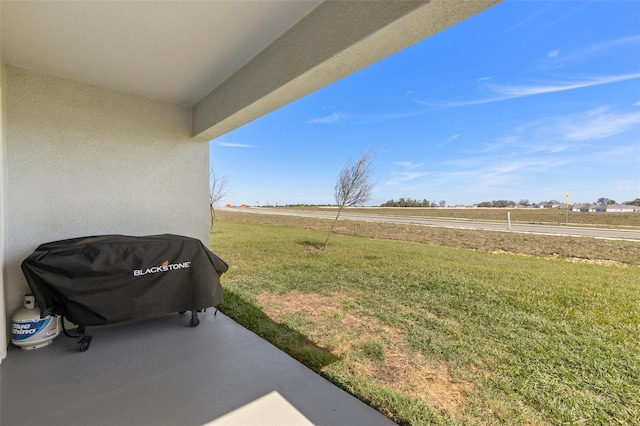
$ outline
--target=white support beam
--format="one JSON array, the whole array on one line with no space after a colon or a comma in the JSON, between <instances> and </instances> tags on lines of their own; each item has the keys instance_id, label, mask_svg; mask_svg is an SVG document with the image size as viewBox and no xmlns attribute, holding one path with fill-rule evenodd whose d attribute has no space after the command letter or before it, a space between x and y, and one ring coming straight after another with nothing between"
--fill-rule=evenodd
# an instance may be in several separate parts
<instances>
[{"instance_id":1,"label":"white support beam","mask_svg":"<svg viewBox=\"0 0 640 426\"><path fill-rule=\"evenodd\" d=\"M192 133L195 138L209 140L215 138L392 54L490 7L503 0L433 0L428 1L328 1L324 2L198 103L194 108Z\"/></svg>"}]
</instances>

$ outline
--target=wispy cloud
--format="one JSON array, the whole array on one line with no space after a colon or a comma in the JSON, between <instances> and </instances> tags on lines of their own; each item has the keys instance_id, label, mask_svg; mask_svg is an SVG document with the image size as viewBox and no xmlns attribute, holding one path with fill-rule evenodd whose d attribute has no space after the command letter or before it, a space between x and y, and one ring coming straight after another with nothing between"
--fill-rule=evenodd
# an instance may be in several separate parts
<instances>
[{"instance_id":1,"label":"wispy cloud","mask_svg":"<svg viewBox=\"0 0 640 426\"><path fill-rule=\"evenodd\" d=\"M563 120L560 128L566 139L571 140L581 141L602 139L625 132L640 124L640 112L636 111L632 112L621 112L613 111L608 107L602 107L579 114L575 114Z\"/></svg>"},{"instance_id":2,"label":"wispy cloud","mask_svg":"<svg viewBox=\"0 0 640 426\"><path fill-rule=\"evenodd\" d=\"M640 72L614 75L588 76L563 80L549 80L541 84L505 85L496 83L489 77L482 77L477 79L477 90L481 98L462 101L451 101L437 102L415 101L419 104L434 107L454 107L476 105L491 103L526 97L574 90L617 83L631 80L640 79ZM596 44L592 44L570 52L562 52L557 47L547 51L544 67L550 67L555 68L564 66L571 62L575 62L585 59L592 60L596 57L605 55L615 50L629 49L630 54L637 54L637 50L640 46L640 35L634 35L605 41Z\"/></svg>"},{"instance_id":3,"label":"wispy cloud","mask_svg":"<svg viewBox=\"0 0 640 426\"><path fill-rule=\"evenodd\" d=\"M436 148L439 148L446 145L455 140L459 138L461 136L458 134L454 134L445 141L437 145Z\"/></svg>"},{"instance_id":4,"label":"wispy cloud","mask_svg":"<svg viewBox=\"0 0 640 426\"><path fill-rule=\"evenodd\" d=\"M426 113L426 110L414 110L416 111L400 112L392 112L384 114L356 114L337 112L327 116L313 119L306 121L306 124L325 124L346 123L356 125L363 125L388 121L393 120L413 117L421 115Z\"/></svg>"},{"instance_id":5,"label":"wispy cloud","mask_svg":"<svg viewBox=\"0 0 640 426\"><path fill-rule=\"evenodd\" d=\"M604 76L585 79L538 86L511 86L487 85L488 88L494 92L507 98L513 98L543 94L572 90L589 87L608 84L640 78L640 73L633 73L614 76Z\"/></svg>"},{"instance_id":6,"label":"wispy cloud","mask_svg":"<svg viewBox=\"0 0 640 426\"><path fill-rule=\"evenodd\" d=\"M393 185L414 180L427 175L432 172L424 172L410 171L426 165L424 162L417 163L412 161L401 161L392 163L394 165L399 166L405 169L405 171L392 171L390 174L390 179L385 183L388 185Z\"/></svg>"},{"instance_id":7,"label":"wispy cloud","mask_svg":"<svg viewBox=\"0 0 640 426\"><path fill-rule=\"evenodd\" d=\"M616 110L608 106L603 106L589 110L562 115L556 114L527 122L514 127L506 134L495 137L475 149L472 155L477 155L481 158L487 156L496 156L507 159L517 158L523 156L550 155L555 159L557 154L565 153L570 155L587 150L592 150L605 146L609 149L613 149L615 145L609 142L607 138L627 132L640 126L640 111L633 109L626 111ZM605 144L597 144L598 141L605 141ZM458 164L464 166L469 164Z\"/></svg>"},{"instance_id":8,"label":"wispy cloud","mask_svg":"<svg viewBox=\"0 0 640 426\"><path fill-rule=\"evenodd\" d=\"M599 43L591 44L575 51L568 55L568 59L572 60L576 60L609 54L613 51L623 49L633 49L629 51L634 54L637 54L637 50L640 45L640 34L604 41Z\"/></svg>"},{"instance_id":9,"label":"wispy cloud","mask_svg":"<svg viewBox=\"0 0 640 426\"><path fill-rule=\"evenodd\" d=\"M413 180L430 174L429 172L396 172L391 172L391 178L385 183L389 185L394 185L405 182Z\"/></svg>"},{"instance_id":10,"label":"wispy cloud","mask_svg":"<svg viewBox=\"0 0 640 426\"><path fill-rule=\"evenodd\" d=\"M426 163L423 162L419 163L415 163L411 161L404 161L402 162L395 162L392 164L397 165L406 168L407 170L411 170L422 166Z\"/></svg>"},{"instance_id":11,"label":"wispy cloud","mask_svg":"<svg viewBox=\"0 0 640 426\"><path fill-rule=\"evenodd\" d=\"M572 63L576 63L587 60L591 61L599 58L603 58L613 53L621 50L628 49L630 55L637 55L637 50L640 46L640 35L633 35L625 37L603 41L599 43L593 43L568 51L563 51L561 55L551 55L551 53L557 51L560 53L557 49L553 50L547 54L547 59L541 64L543 68L560 68L568 65Z\"/></svg>"},{"instance_id":12,"label":"wispy cloud","mask_svg":"<svg viewBox=\"0 0 640 426\"><path fill-rule=\"evenodd\" d=\"M579 155L570 156L566 155L549 153L527 154L520 152L513 156L506 156L501 153L495 153L451 160L433 165L436 170L429 180L435 188L440 187L464 186L472 188L476 188L476 192L485 192L494 197L503 190L530 184L532 180L555 173L562 173L569 164L582 161Z\"/></svg>"},{"instance_id":13,"label":"wispy cloud","mask_svg":"<svg viewBox=\"0 0 640 426\"><path fill-rule=\"evenodd\" d=\"M607 106L561 116L553 115L520 125L512 129L512 133L495 138L484 147L479 147L453 159L431 165L433 172L429 177L429 182L435 190L439 187L473 187L480 188L488 194L496 194L502 191L511 191L514 186L521 188L529 186L533 188L546 181L551 182L549 176L563 176L572 165L581 165L581 169L590 170L600 164L628 164L629 158L638 157L638 146L635 138L608 140L606 138L620 134L640 126L640 111L619 111ZM605 143L597 143L599 139Z\"/></svg>"},{"instance_id":14,"label":"wispy cloud","mask_svg":"<svg viewBox=\"0 0 640 426\"><path fill-rule=\"evenodd\" d=\"M438 107L456 107L483 104L525 97L579 89L584 88L609 84L636 79L640 79L640 73L627 74L610 76L601 76L571 81L557 82L541 85L523 85L515 86L492 84L482 84L481 88L491 96L482 99L454 102L442 102L438 103L432 102L415 101L419 104Z\"/></svg>"},{"instance_id":15,"label":"wispy cloud","mask_svg":"<svg viewBox=\"0 0 640 426\"><path fill-rule=\"evenodd\" d=\"M514 24L509 27L502 30L499 34L504 34L510 32L534 22L535 22L538 17L546 13L550 9L552 5L548 5L540 8L533 13L520 20Z\"/></svg>"},{"instance_id":16,"label":"wispy cloud","mask_svg":"<svg viewBox=\"0 0 640 426\"><path fill-rule=\"evenodd\" d=\"M255 148L255 146L253 145L236 143L226 142L221 141L216 143L220 146L226 147L241 148Z\"/></svg>"},{"instance_id":17,"label":"wispy cloud","mask_svg":"<svg viewBox=\"0 0 640 426\"><path fill-rule=\"evenodd\" d=\"M330 115L318 118L311 119L306 122L308 124L329 124L336 123L342 121L348 117L348 115L340 112L335 112Z\"/></svg>"},{"instance_id":18,"label":"wispy cloud","mask_svg":"<svg viewBox=\"0 0 640 426\"><path fill-rule=\"evenodd\" d=\"M610 40L594 45L591 49L599 49L608 50L614 48L624 48L640 44L640 34L636 34L631 36Z\"/></svg>"},{"instance_id":19,"label":"wispy cloud","mask_svg":"<svg viewBox=\"0 0 640 426\"><path fill-rule=\"evenodd\" d=\"M381 114L361 115L353 115L353 124L360 125L370 124L375 123L388 121L392 120L408 118L418 116L426 113L428 111L423 110L413 111L406 112Z\"/></svg>"}]
</instances>

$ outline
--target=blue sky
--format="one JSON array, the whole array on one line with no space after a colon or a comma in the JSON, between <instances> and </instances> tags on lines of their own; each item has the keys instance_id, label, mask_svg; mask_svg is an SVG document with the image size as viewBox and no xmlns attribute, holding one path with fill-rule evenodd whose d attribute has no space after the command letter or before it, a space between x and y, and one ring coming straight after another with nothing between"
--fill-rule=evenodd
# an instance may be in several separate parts
<instances>
[{"instance_id":1,"label":"blue sky","mask_svg":"<svg viewBox=\"0 0 640 426\"><path fill-rule=\"evenodd\" d=\"M409 198L466 205L499 199L539 201L562 200L569 193L569 202L593 202L602 196L622 202L640 198L640 1L506 1L446 30L210 142L211 169L229 179L229 195L221 202L235 204L331 204L337 175L349 159L357 160L366 149L374 150L375 187L369 205L378 205L390 199Z\"/></svg>"}]
</instances>

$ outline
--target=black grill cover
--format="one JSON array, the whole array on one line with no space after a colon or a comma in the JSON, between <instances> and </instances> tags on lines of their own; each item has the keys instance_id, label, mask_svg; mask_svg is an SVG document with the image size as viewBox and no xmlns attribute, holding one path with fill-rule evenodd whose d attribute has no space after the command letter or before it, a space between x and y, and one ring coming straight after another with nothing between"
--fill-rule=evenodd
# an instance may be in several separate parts
<instances>
[{"instance_id":1,"label":"black grill cover","mask_svg":"<svg viewBox=\"0 0 640 426\"><path fill-rule=\"evenodd\" d=\"M161 315L174 312L202 309L218 305L223 299L219 278L229 266L202 244L199 239L167 234L140 237L117 235L108 235L77 238L47 243L38 247L35 252L22 262L22 269L29 286L44 316L51 314L62 314L74 323L82 325L102 325Z\"/></svg>"}]
</instances>

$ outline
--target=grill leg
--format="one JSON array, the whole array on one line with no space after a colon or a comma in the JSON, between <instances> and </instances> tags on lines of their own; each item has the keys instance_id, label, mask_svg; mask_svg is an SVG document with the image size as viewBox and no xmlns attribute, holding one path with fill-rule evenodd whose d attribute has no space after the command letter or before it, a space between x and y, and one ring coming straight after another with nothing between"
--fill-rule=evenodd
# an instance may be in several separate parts
<instances>
[{"instance_id":1,"label":"grill leg","mask_svg":"<svg viewBox=\"0 0 640 426\"><path fill-rule=\"evenodd\" d=\"M192 327L197 327L199 324L199 322L197 310L193 310L192 312L192 316L189 325Z\"/></svg>"}]
</instances>

